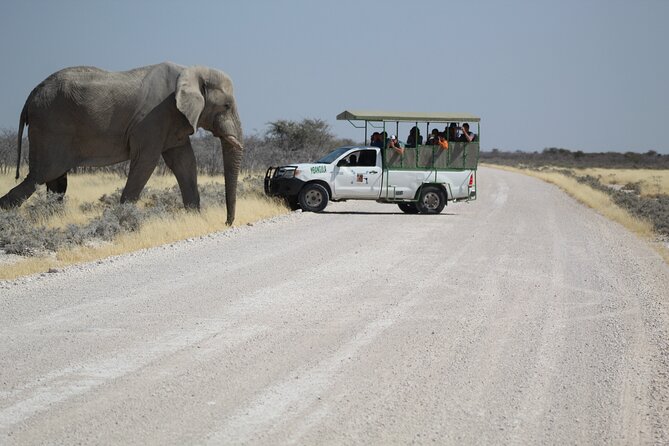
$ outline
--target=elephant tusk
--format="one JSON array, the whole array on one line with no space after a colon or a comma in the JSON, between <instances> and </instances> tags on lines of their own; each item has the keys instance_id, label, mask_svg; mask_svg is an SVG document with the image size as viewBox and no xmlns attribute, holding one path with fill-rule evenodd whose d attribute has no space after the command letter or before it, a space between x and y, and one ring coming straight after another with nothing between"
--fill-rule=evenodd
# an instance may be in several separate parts
<instances>
[{"instance_id":1,"label":"elephant tusk","mask_svg":"<svg viewBox=\"0 0 669 446\"><path fill-rule=\"evenodd\" d=\"M225 140L235 147L235 148L240 150L243 149L243 145L238 141L238 139L231 135L225 135L224 138Z\"/></svg>"}]
</instances>

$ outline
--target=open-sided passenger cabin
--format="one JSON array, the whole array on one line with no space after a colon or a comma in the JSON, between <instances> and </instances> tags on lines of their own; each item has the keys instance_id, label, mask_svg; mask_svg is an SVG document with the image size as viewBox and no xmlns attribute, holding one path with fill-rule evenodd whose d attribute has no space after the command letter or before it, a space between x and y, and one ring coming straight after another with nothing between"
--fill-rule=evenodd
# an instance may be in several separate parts
<instances>
[{"instance_id":1,"label":"open-sided passenger cabin","mask_svg":"<svg viewBox=\"0 0 669 446\"><path fill-rule=\"evenodd\" d=\"M415 147L405 147L402 154L398 153L395 149L387 147L387 140L383 149L384 168L393 169L428 169L449 170L476 169L478 164L480 145L480 117L466 113L423 113L347 110L337 116L337 120L347 120L358 129L362 127L353 121L364 121L365 141L369 141L370 132L385 132L389 135L394 133L402 141L402 134L408 134L410 127L417 126L423 139L423 144ZM452 124L459 128L463 123L469 123L470 129L476 134L476 138L473 142L448 141L448 149L444 150L438 145L427 145L425 143L435 127L441 132ZM472 128L475 122L476 130Z\"/></svg>"}]
</instances>

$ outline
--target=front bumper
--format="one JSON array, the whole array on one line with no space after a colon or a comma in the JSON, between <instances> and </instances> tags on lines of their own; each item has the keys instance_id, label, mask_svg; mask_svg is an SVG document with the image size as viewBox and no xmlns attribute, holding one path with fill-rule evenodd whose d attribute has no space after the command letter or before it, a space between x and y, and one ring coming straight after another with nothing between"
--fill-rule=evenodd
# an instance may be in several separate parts
<instances>
[{"instance_id":1,"label":"front bumper","mask_svg":"<svg viewBox=\"0 0 669 446\"><path fill-rule=\"evenodd\" d=\"M264 183L264 190L266 195L271 196L278 196L286 198L296 196L305 184L305 182L299 179L293 178L276 177L279 168L275 167L269 167L266 172Z\"/></svg>"}]
</instances>

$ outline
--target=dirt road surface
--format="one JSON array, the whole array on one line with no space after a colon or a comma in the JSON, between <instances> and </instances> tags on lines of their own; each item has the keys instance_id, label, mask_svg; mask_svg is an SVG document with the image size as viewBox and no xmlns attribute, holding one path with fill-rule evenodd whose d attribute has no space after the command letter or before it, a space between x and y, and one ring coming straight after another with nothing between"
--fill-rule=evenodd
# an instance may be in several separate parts
<instances>
[{"instance_id":1,"label":"dirt road surface","mask_svg":"<svg viewBox=\"0 0 669 446\"><path fill-rule=\"evenodd\" d=\"M550 186L532 178L490 169L479 170L479 201L449 205L440 216L404 215L395 206L361 202L332 203L323 214L298 213L213 236L0 285L0 444L629 444L669 444L669 267L639 239Z\"/></svg>"}]
</instances>

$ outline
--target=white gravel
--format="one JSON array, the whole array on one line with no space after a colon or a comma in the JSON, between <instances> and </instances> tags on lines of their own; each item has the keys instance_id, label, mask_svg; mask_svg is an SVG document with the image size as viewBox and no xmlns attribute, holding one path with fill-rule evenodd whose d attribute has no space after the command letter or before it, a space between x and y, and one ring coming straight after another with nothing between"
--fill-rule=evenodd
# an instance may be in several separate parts
<instances>
[{"instance_id":1,"label":"white gravel","mask_svg":"<svg viewBox=\"0 0 669 446\"><path fill-rule=\"evenodd\" d=\"M403 215L395 206L361 202L333 203L324 214L297 213L219 234L0 284L0 444L669 444L669 267L639 239L541 181L507 172L481 168L479 175L479 201L449 205L440 216Z\"/></svg>"}]
</instances>

